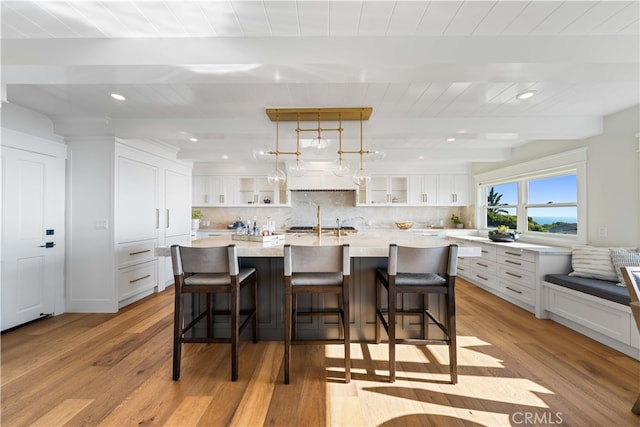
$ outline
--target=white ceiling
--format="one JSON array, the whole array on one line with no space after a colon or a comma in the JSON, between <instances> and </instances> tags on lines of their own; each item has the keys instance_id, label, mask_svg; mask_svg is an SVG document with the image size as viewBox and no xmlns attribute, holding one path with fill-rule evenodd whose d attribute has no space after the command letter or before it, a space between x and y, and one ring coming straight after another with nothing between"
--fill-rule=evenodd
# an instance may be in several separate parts
<instances>
[{"instance_id":1,"label":"white ceiling","mask_svg":"<svg viewBox=\"0 0 640 427\"><path fill-rule=\"evenodd\" d=\"M149 139L180 147L179 157L203 161L220 161L223 154L231 161L253 162L252 149L275 144L275 125L266 117L265 108L322 107L373 107L372 118L363 126L365 149L373 145L387 152L386 162L474 162L508 158L510 147L534 140L559 140L585 138L602 132L602 117L640 103L639 32L640 1L345 1L341 0L255 1L5 1L1 3L2 83L6 85L8 101L46 114L53 119L56 132L64 136L113 135L125 139ZM357 149L360 127L345 123L344 149ZM291 149L296 137L291 127L281 126L281 150ZM533 88L538 94L523 102L514 95ZM128 98L119 103L108 96L115 91Z\"/></svg>"}]
</instances>

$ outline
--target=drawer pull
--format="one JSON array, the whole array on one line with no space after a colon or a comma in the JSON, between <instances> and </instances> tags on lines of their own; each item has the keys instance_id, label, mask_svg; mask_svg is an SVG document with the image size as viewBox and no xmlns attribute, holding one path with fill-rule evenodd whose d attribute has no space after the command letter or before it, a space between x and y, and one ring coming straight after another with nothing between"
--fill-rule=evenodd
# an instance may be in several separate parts
<instances>
[{"instance_id":1,"label":"drawer pull","mask_svg":"<svg viewBox=\"0 0 640 427\"><path fill-rule=\"evenodd\" d=\"M130 252L129 255L131 256L138 255L144 253L152 251L149 249L146 250L143 250L134 252Z\"/></svg>"},{"instance_id":2,"label":"drawer pull","mask_svg":"<svg viewBox=\"0 0 640 427\"><path fill-rule=\"evenodd\" d=\"M132 280L129 281L130 284L132 284L145 279L151 277L151 275L149 274L142 277Z\"/></svg>"},{"instance_id":3,"label":"drawer pull","mask_svg":"<svg viewBox=\"0 0 640 427\"><path fill-rule=\"evenodd\" d=\"M510 260L505 260L506 263L508 263L520 266L523 265L519 262L518 262Z\"/></svg>"},{"instance_id":4,"label":"drawer pull","mask_svg":"<svg viewBox=\"0 0 640 427\"><path fill-rule=\"evenodd\" d=\"M506 290L507 289L518 294L522 294L522 292L512 288L508 286L506 286Z\"/></svg>"},{"instance_id":5,"label":"drawer pull","mask_svg":"<svg viewBox=\"0 0 640 427\"><path fill-rule=\"evenodd\" d=\"M513 273L512 273L508 271L506 271L505 274L521 279L522 277L523 276Z\"/></svg>"},{"instance_id":6,"label":"drawer pull","mask_svg":"<svg viewBox=\"0 0 640 427\"><path fill-rule=\"evenodd\" d=\"M483 267L487 268L490 267L486 264L483 264L478 262L476 264Z\"/></svg>"},{"instance_id":7,"label":"drawer pull","mask_svg":"<svg viewBox=\"0 0 640 427\"><path fill-rule=\"evenodd\" d=\"M488 251L483 249L482 251L481 249L481 252L486 254L487 252L488 254Z\"/></svg>"},{"instance_id":8,"label":"drawer pull","mask_svg":"<svg viewBox=\"0 0 640 427\"><path fill-rule=\"evenodd\" d=\"M483 280L487 281L489 279L480 275L477 275L475 276Z\"/></svg>"},{"instance_id":9,"label":"drawer pull","mask_svg":"<svg viewBox=\"0 0 640 427\"><path fill-rule=\"evenodd\" d=\"M505 251L505 254L521 257L523 255L519 253L509 252L511 251Z\"/></svg>"}]
</instances>

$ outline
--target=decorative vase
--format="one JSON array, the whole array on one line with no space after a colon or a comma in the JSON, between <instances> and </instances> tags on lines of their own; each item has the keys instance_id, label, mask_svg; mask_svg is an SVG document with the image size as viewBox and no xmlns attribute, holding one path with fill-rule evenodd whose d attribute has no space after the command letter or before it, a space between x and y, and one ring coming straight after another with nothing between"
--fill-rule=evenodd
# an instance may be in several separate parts
<instances>
[{"instance_id":1,"label":"decorative vase","mask_svg":"<svg viewBox=\"0 0 640 427\"><path fill-rule=\"evenodd\" d=\"M457 225L456 223L456 228L460 229L464 228L464 224L462 223L458 223Z\"/></svg>"},{"instance_id":2,"label":"decorative vase","mask_svg":"<svg viewBox=\"0 0 640 427\"><path fill-rule=\"evenodd\" d=\"M192 219L192 230L198 230L200 226L200 219Z\"/></svg>"}]
</instances>

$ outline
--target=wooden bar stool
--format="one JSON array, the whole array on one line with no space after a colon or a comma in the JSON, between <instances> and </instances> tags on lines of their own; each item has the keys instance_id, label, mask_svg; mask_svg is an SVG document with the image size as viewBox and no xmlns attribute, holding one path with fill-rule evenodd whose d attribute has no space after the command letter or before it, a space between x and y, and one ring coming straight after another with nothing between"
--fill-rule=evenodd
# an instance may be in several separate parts
<instances>
[{"instance_id":1,"label":"wooden bar stool","mask_svg":"<svg viewBox=\"0 0 640 427\"><path fill-rule=\"evenodd\" d=\"M257 270L252 267L239 268L236 245L220 247L196 248L173 245L171 251L175 283L174 341L173 348L173 381L178 380L180 376L181 348L183 343L231 343L231 379L236 382L238 375L238 351L240 334L251 321L253 332L253 342L257 343ZM193 300L196 307L193 316L185 327L184 294L206 294L206 307L200 312L200 301ZM230 316L230 337L213 337L213 322L216 315ZM230 310L216 310L214 304L214 294L229 294L230 302ZM240 300L241 290L249 285L251 289L251 307L246 310L240 310ZM204 318L206 318L206 337L193 332L189 337L185 334L194 328ZM245 316L243 323L239 324L241 316Z\"/></svg>"},{"instance_id":2,"label":"wooden bar stool","mask_svg":"<svg viewBox=\"0 0 640 427\"><path fill-rule=\"evenodd\" d=\"M351 378L350 361L349 287L350 269L349 244L329 246L294 246L288 244L284 245L284 293L285 297L284 308L285 349L284 358L284 384L289 384L290 376L291 344L330 344L343 343L345 350L345 382L349 383ZM326 339L300 340L296 339L296 316L323 316L332 314L338 316L341 339ZM338 294L338 308L325 310L301 312L297 310L297 296L302 293L311 294Z\"/></svg>"},{"instance_id":3,"label":"wooden bar stool","mask_svg":"<svg viewBox=\"0 0 640 427\"><path fill-rule=\"evenodd\" d=\"M389 349L389 362L390 382L395 382L396 372L396 344L424 345L429 344L445 344L449 346L449 360L451 384L457 384L456 328L455 313L455 283L457 264L458 245L433 248L413 248L391 244L389 250L388 269L376 269L376 329L375 334L376 344L381 342L380 326L383 325L388 335ZM422 338L396 338L396 316L422 315ZM406 293L422 295L422 310L398 310L397 304L398 296ZM443 322L428 309L428 294L441 294L445 295L446 316ZM428 322L429 318L446 334L444 339L428 339ZM383 287L387 290L388 307L385 311L382 306L382 291ZM383 315L387 313L388 321Z\"/></svg>"}]
</instances>

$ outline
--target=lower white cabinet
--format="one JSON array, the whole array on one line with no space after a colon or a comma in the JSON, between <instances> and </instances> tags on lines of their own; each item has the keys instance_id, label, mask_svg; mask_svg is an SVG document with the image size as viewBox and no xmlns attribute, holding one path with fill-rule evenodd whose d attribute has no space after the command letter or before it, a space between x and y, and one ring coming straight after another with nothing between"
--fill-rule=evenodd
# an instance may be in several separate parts
<instances>
[{"instance_id":1,"label":"lower white cabinet","mask_svg":"<svg viewBox=\"0 0 640 427\"><path fill-rule=\"evenodd\" d=\"M515 242L511 243L498 243L492 242L487 238L472 236L458 236L448 238L460 246L476 246L481 248L482 257L459 258L458 265L458 276L508 301L535 314L539 317L544 317L544 305L542 283L545 275L555 273L568 273L571 269L571 249Z\"/></svg>"},{"instance_id":2,"label":"lower white cabinet","mask_svg":"<svg viewBox=\"0 0 640 427\"><path fill-rule=\"evenodd\" d=\"M157 261L153 260L140 264L118 270L118 298L120 307L126 305L127 299L146 292L148 294L152 292L157 283Z\"/></svg>"}]
</instances>

